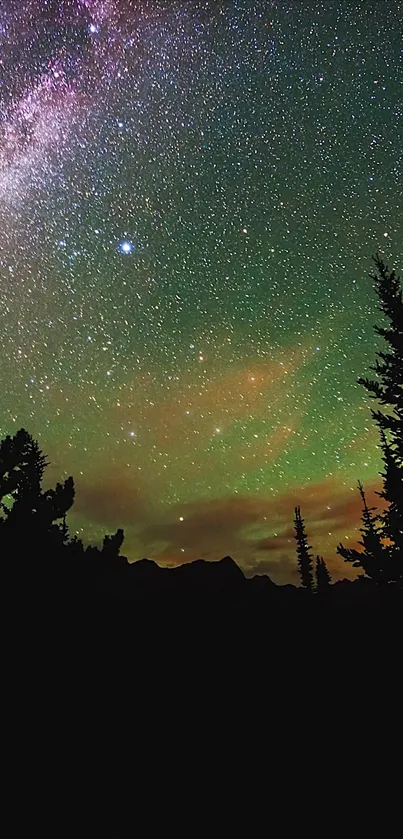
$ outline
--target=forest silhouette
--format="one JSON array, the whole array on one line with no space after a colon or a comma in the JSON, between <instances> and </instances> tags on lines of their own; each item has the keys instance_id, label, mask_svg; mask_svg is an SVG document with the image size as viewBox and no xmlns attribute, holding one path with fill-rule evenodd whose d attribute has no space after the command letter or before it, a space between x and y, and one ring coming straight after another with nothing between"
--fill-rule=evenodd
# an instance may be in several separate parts
<instances>
[{"instance_id":1,"label":"forest silhouette","mask_svg":"<svg viewBox=\"0 0 403 839\"><path fill-rule=\"evenodd\" d=\"M402 604L403 590L403 317L402 290L399 277L376 254L374 258L375 270L372 277L385 322L375 330L384 340L384 348L378 353L372 371L374 378L360 378L360 382L377 404L371 416L379 431L379 445L383 458L382 488L378 493L383 503L380 510L368 507L364 487L358 483L362 504L360 549L350 549L340 544L336 550L341 558L358 570L357 579L332 582L324 557L312 553L300 507L295 508L296 561L301 581L300 587L290 585L280 586L264 575L247 578L230 556L213 562L200 560L167 569L146 558L130 563L120 552L124 542L123 529L104 537L102 547L85 546L82 540L70 535L66 516L74 503L74 479L70 477L52 489L41 488L48 460L32 437L23 427L13 436L8 436L0 443L0 549L3 560L3 578L13 596L37 612L46 609L68 609L135 610L139 613L184 608L204 618L213 611L236 614L266 611L296 613L331 609L384 608Z\"/></svg>"}]
</instances>

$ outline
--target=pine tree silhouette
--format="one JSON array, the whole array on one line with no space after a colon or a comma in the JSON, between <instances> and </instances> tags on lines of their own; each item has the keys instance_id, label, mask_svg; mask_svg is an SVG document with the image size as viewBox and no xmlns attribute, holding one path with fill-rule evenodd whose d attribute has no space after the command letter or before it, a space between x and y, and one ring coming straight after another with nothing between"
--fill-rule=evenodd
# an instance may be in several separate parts
<instances>
[{"instance_id":1,"label":"pine tree silhouette","mask_svg":"<svg viewBox=\"0 0 403 839\"><path fill-rule=\"evenodd\" d=\"M24 429L20 429L13 437L7 436L0 444L0 498L3 499L5 495L10 495L14 499L22 495L24 491L38 493L46 465L46 458L40 450L38 445ZM3 511L8 514L10 509L3 507Z\"/></svg>"},{"instance_id":2,"label":"pine tree silhouette","mask_svg":"<svg viewBox=\"0 0 403 839\"><path fill-rule=\"evenodd\" d=\"M377 494L387 502L385 510L381 515L381 520L383 524L383 533L390 543L389 551L391 556L391 565L396 564L396 579L403 579L403 464L399 465L397 457L395 456L383 430L381 430L381 445L385 467L382 473L383 481L383 490Z\"/></svg>"},{"instance_id":3,"label":"pine tree silhouette","mask_svg":"<svg viewBox=\"0 0 403 839\"><path fill-rule=\"evenodd\" d=\"M316 584L317 592L321 593L325 592L328 588L331 582L331 576L327 568L326 564L322 556L316 556Z\"/></svg>"},{"instance_id":4,"label":"pine tree silhouette","mask_svg":"<svg viewBox=\"0 0 403 839\"><path fill-rule=\"evenodd\" d=\"M294 526L296 531L295 536L297 543L298 566L303 588L312 593L314 590L312 555L308 552L312 549L308 544L304 521L301 516L300 508L298 505L295 509L295 515Z\"/></svg>"},{"instance_id":5,"label":"pine tree silhouette","mask_svg":"<svg viewBox=\"0 0 403 839\"><path fill-rule=\"evenodd\" d=\"M369 368L374 371L377 377L377 381L359 377L358 382L364 386L372 398L377 400L384 406L389 406L393 413L386 413L380 410L372 411L372 415L379 428L390 435L391 449L398 463L402 464L403 458L403 313L402 290L400 280L395 271L390 272L378 254L373 258L377 271L371 275L380 303L380 309L389 321L387 326L375 326L376 333L384 338L389 347L387 352L382 351L377 354L376 366Z\"/></svg>"},{"instance_id":6,"label":"pine tree silhouette","mask_svg":"<svg viewBox=\"0 0 403 839\"><path fill-rule=\"evenodd\" d=\"M368 576L377 582L382 582L389 581L390 577L390 564L391 560L389 548L383 544L383 528L379 521L379 515L374 515L376 512L376 508L369 508L367 504L365 493L362 485L358 482L358 488L363 502L362 519L363 526L359 529L363 538L358 542L363 548L362 552L352 549L347 549L341 543L336 550L346 561L352 563L355 568L361 567Z\"/></svg>"},{"instance_id":7,"label":"pine tree silhouette","mask_svg":"<svg viewBox=\"0 0 403 839\"><path fill-rule=\"evenodd\" d=\"M41 485L47 461L38 444L25 429L21 429L12 437L8 436L0 444L0 505L3 515L0 520L0 538L4 547L20 550L26 550L28 546L43 554L66 543L68 534L65 517L74 500L74 483L71 477L62 484L58 483L55 489L42 490ZM63 523L56 524L61 518Z\"/></svg>"},{"instance_id":8,"label":"pine tree silhouette","mask_svg":"<svg viewBox=\"0 0 403 839\"><path fill-rule=\"evenodd\" d=\"M356 567L362 567L367 575L378 581L396 582L403 579L403 308L401 282L395 271L390 271L377 254L374 258L376 270L372 277L380 303L380 309L389 322L386 326L375 326L375 331L386 340L387 351L378 352L375 366L371 368L376 373L377 381L362 377L357 381L364 386L372 398L378 400L388 411L372 410L372 415L379 428L384 466L382 491L377 494L386 501L386 509L375 517L370 517L373 510L369 511L361 487L360 492L364 502L362 527L364 553L354 552L339 545L337 552Z\"/></svg>"}]
</instances>

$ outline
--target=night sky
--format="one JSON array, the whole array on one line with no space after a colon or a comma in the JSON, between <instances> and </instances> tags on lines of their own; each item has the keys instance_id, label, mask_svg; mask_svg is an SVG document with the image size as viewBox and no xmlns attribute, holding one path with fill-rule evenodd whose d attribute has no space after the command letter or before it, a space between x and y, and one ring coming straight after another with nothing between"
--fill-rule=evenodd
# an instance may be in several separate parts
<instances>
[{"instance_id":1,"label":"night sky","mask_svg":"<svg viewBox=\"0 0 403 839\"><path fill-rule=\"evenodd\" d=\"M375 359L377 308L369 277L372 254L378 250L389 265L402 270L403 238L402 104L403 98L402 3L391 0L322 0L212 0L144 2L131 0L2 0L0 11L0 333L1 357L0 436L26 426L49 456L48 484L73 474L77 492L70 530L93 542L122 525L126 535L123 552L131 559L147 556L165 564L230 555L248 572L270 573L277 582L294 581L293 507L300 502L314 553L323 553L336 577L353 573L334 552L339 539L353 546L361 513L356 481L360 477L371 499L381 462L367 394L355 381Z\"/></svg>"}]
</instances>

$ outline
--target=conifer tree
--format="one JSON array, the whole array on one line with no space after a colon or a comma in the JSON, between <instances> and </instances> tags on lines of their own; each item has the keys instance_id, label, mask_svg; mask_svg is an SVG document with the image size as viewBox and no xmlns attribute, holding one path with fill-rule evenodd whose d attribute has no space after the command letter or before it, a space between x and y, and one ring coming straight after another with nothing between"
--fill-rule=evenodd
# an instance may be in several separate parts
<instances>
[{"instance_id":1,"label":"conifer tree","mask_svg":"<svg viewBox=\"0 0 403 839\"><path fill-rule=\"evenodd\" d=\"M376 380L362 378L358 380L366 389L372 398L376 399L385 410L372 410L372 415L380 430L382 455L384 460L383 490L377 494L386 501L386 508L375 517L371 517L372 511L368 510L363 493L360 489L364 504L362 529L364 553L349 551L340 544L338 551L346 560L352 562L355 567L363 567L366 573L374 579L396 581L403 579L403 307L401 282L394 269L391 273L377 254L374 258L376 270L372 276L382 312L387 320L386 326L375 326L375 330L387 343L386 351L378 351L375 366L371 368L376 373Z\"/></svg>"},{"instance_id":2,"label":"conifer tree","mask_svg":"<svg viewBox=\"0 0 403 839\"><path fill-rule=\"evenodd\" d=\"M326 564L322 556L316 556L316 584L317 592L321 593L325 592L328 588L331 582L331 576L327 568Z\"/></svg>"},{"instance_id":3,"label":"conifer tree","mask_svg":"<svg viewBox=\"0 0 403 839\"><path fill-rule=\"evenodd\" d=\"M313 567L312 560L314 559L310 553L311 546L309 546L306 534L304 521L301 516L300 508L298 505L295 509L295 515L294 526L296 531L295 536L297 547L298 567L301 579L302 587L312 593L314 590Z\"/></svg>"},{"instance_id":4,"label":"conifer tree","mask_svg":"<svg viewBox=\"0 0 403 839\"><path fill-rule=\"evenodd\" d=\"M391 574L391 578L403 579L403 547L403 313L402 290L400 280L394 271L390 272L378 255L374 259L377 270L373 277L381 308L388 321L385 327L375 327L378 334L386 340L388 352L378 352L378 358L373 369L378 380L359 379L373 398L377 399L381 405L389 408L387 413L381 410L371 412L379 428L381 437L381 447L384 464L383 481L383 490L379 494L386 502L386 507L380 518L383 524L384 535L390 545L390 553L396 567Z\"/></svg>"},{"instance_id":5,"label":"conifer tree","mask_svg":"<svg viewBox=\"0 0 403 839\"><path fill-rule=\"evenodd\" d=\"M0 444L0 499L7 495L12 496L13 499L20 497L26 492L34 493L39 491L45 468L47 464L46 458L40 450L38 445L24 429L20 429L13 437L7 436ZM8 509L2 506L3 512L8 513Z\"/></svg>"},{"instance_id":6,"label":"conifer tree","mask_svg":"<svg viewBox=\"0 0 403 839\"><path fill-rule=\"evenodd\" d=\"M386 501L387 506L381 516L383 524L383 535L389 541L391 557L399 564L402 578L403 546L403 463L399 464L398 460L386 438L385 431L381 430L381 445L385 471L381 473L383 478L383 490L377 494Z\"/></svg>"},{"instance_id":7,"label":"conifer tree","mask_svg":"<svg viewBox=\"0 0 403 839\"><path fill-rule=\"evenodd\" d=\"M358 488L363 502L362 517L362 526L360 530L362 537L359 543L363 548L362 552L352 549L347 549L341 543L336 551L348 562L357 568L361 567L368 576L377 582L385 582L390 580L391 570L390 566L391 560L389 547L383 543L383 527L379 522L380 516L376 514L376 508L368 507L363 487L359 481Z\"/></svg>"},{"instance_id":8,"label":"conifer tree","mask_svg":"<svg viewBox=\"0 0 403 839\"><path fill-rule=\"evenodd\" d=\"M12 437L8 436L0 444L0 508L3 514L0 520L0 536L4 547L25 549L30 546L37 551L43 552L62 545L68 540L68 534L65 517L74 500L74 483L71 477L62 484L58 483L55 489L42 490L41 485L47 461L38 444L25 429L21 429ZM62 524L56 524L61 518Z\"/></svg>"},{"instance_id":9,"label":"conifer tree","mask_svg":"<svg viewBox=\"0 0 403 839\"><path fill-rule=\"evenodd\" d=\"M389 321L386 326L375 326L376 333L384 338L387 344L387 351L378 351L375 366L370 368L376 373L376 381L361 377L358 381L366 388L371 397L379 401L381 405L389 408L388 414L380 410L372 411L373 417L381 431L386 432L390 437L391 451L401 465L403 461L403 312L402 291L400 279L394 270L390 272L378 254L373 258L377 270L371 275L375 285L375 289L380 302L380 309Z\"/></svg>"}]
</instances>

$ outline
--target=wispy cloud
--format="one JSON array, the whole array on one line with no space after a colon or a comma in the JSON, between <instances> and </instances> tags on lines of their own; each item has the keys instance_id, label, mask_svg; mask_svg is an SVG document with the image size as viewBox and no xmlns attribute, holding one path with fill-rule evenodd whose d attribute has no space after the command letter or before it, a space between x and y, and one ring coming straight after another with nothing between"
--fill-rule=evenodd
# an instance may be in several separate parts
<instances>
[{"instance_id":1,"label":"wispy cloud","mask_svg":"<svg viewBox=\"0 0 403 839\"><path fill-rule=\"evenodd\" d=\"M105 476L103 482L78 485L75 512L91 523L115 528L121 525L125 530L125 554L132 560L146 555L164 565L171 566L199 558L214 560L230 553L247 574L268 573L277 582L293 582L297 581L294 532L293 528L294 506L300 504L313 554L324 554L334 577L354 576L355 571L336 554L336 547L341 539L351 546L357 546L361 511L361 500L355 488L347 488L334 481L324 481L308 486L296 487L276 497L249 495L210 499L196 499L189 502L163 509L153 505L142 496L141 488L135 484L129 473L124 476L116 473ZM367 493L370 505L379 502L372 484Z\"/></svg>"}]
</instances>

